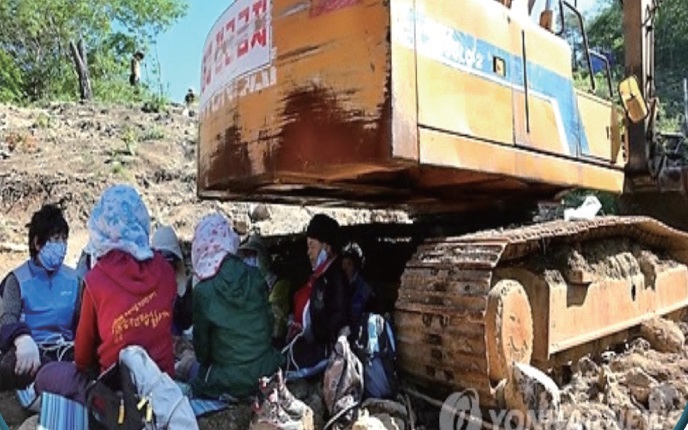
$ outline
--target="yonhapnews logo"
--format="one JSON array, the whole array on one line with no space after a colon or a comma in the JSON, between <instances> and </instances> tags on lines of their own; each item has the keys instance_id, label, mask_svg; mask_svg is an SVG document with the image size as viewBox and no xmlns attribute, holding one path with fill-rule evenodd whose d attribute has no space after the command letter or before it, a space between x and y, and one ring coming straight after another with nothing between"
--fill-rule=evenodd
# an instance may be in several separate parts
<instances>
[{"instance_id":1,"label":"yonhapnews logo","mask_svg":"<svg viewBox=\"0 0 688 430\"><path fill-rule=\"evenodd\" d=\"M478 393L471 388L463 391L451 394L442 405L439 416L439 430L481 430L484 416L487 422L502 428L512 430L527 430L529 422L539 424L540 428L551 430L559 428L576 428L601 429L610 424L615 424L614 427L623 430L637 430L640 422L643 428L651 429L664 427L669 419L669 410L662 413L644 412L629 410L619 414L611 409L601 415L586 415L584 410L576 409L565 413L558 407L540 410L531 410L526 413L518 410L501 409L497 410L492 409L484 411L480 409ZM674 430L688 430L688 407L687 405Z\"/></svg>"},{"instance_id":2,"label":"yonhapnews logo","mask_svg":"<svg viewBox=\"0 0 688 430\"><path fill-rule=\"evenodd\" d=\"M478 393L472 389L469 389L451 394L444 402L441 409L439 419L439 430L481 430L481 411L479 405L479 400Z\"/></svg>"}]
</instances>

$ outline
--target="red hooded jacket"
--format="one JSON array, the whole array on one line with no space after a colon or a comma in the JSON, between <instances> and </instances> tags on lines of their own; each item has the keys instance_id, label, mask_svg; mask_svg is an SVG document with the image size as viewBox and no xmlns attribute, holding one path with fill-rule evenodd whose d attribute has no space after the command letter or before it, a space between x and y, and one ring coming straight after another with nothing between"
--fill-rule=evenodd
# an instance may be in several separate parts
<instances>
[{"instance_id":1,"label":"red hooded jacket","mask_svg":"<svg viewBox=\"0 0 688 430\"><path fill-rule=\"evenodd\" d=\"M131 345L139 345L145 349L161 370L174 378L174 355L171 329L173 309L177 286L174 270L159 253L155 253L154 258L141 262L134 259L130 254L114 250L102 257L86 275L80 316L75 339L75 362L78 370L85 371L99 362L101 372L117 362L120 350Z\"/></svg>"}]
</instances>

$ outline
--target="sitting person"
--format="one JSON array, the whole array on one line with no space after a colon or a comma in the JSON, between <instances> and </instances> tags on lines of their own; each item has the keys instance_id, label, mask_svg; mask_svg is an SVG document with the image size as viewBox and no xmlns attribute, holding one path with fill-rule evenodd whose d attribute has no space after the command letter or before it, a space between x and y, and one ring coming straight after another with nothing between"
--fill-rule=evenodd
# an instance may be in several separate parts
<instances>
[{"instance_id":1,"label":"sitting person","mask_svg":"<svg viewBox=\"0 0 688 430\"><path fill-rule=\"evenodd\" d=\"M226 394L236 398L251 396L258 391L258 378L275 374L282 361L280 354L272 347L273 317L269 304L266 283L261 271L244 263L236 255L241 240L222 214L212 214L203 218L196 227L192 245L192 260L193 270L199 281L193 290L193 341L197 362L189 375L193 396L218 399Z\"/></svg>"},{"instance_id":2,"label":"sitting person","mask_svg":"<svg viewBox=\"0 0 688 430\"><path fill-rule=\"evenodd\" d=\"M173 320L173 334L178 336L191 327L193 314L192 301L192 288L190 280L187 276L184 258L179 241L176 234L171 226L160 226L153 235L151 245L152 249L161 253L165 259L173 268L176 274L177 296L175 300Z\"/></svg>"},{"instance_id":3,"label":"sitting person","mask_svg":"<svg viewBox=\"0 0 688 430\"><path fill-rule=\"evenodd\" d=\"M374 291L361 275L361 271L364 263L364 255L359 245L353 242L345 247L342 253L342 267L348 278L351 289L352 296L351 303L351 322L352 326L357 326L360 322L362 315L366 312L370 312L373 310L375 297Z\"/></svg>"},{"instance_id":4,"label":"sitting person","mask_svg":"<svg viewBox=\"0 0 688 430\"><path fill-rule=\"evenodd\" d=\"M239 248L238 254L247 265L258 268L263 275L267 283L269 295L269 300L275 321L272 336L273 342L277 347L282 346L286 337L287 327L287 321L290 309L291 284L285 279L281 279L273 272L270 257L261 237L257 233L249 237Z\"/></svg>"},{"instance_id":5,"label":"sitting person","mask_svg":"<svg viewBox=\"0 0 688 430\"><path fill-rule=\"evenodd\" d=\"M307 252L313 272L307 284L294 295L294 321L289 335L292 343L290 356L298 367L309 367L316 366L328 357L342 329L350 324L350 297L347 278L343 270L340 256L339 225L336 220L323 214L316 214L307 226Z\"/></svg>"},{"instance_id":6,"label":"sitting person","mask_svg":"<svg viewBox=\"0 0 688 430\"><path fill-rule=\"evenodd\" d=\"M177 289L174 271L161 254L152 250L149 244L150 219L147 209L136 190L128 185L116 185L107 189L96 204L88 221L89 247L97 263L85 276L83 297L75 341L75 358L73 363L49 363L40 370L36 378L36 392L50 392L84 404L86 391L92 377L105 371L118 362L120 351L129 345L137 345L145 349L152 359L162 371L174 377L174 359L172 337L172 322L173 304Z\"/></svg>"},{"instance_id":7,"label":"sitting person","mask_svg":"<svg viewBox=\"0 0 688 430\"><path fill-rule=\"evenodd\" d=\"M160 252L176 273L177 285L177 295L174 302L173 321L172 329L175 360L175 375L187 375L196 362L192 344L185 332L193 326L193 309L192 292L193 288L192 279L187 276L186 267L180 244L176 234L171 226L160 226L153 235L151 245L154 250Z\"/></svg>"},{"instance_id":8,"label":"sitting person","mask_svg":"<svg viewBox=\"0 0 688 430\"><path fill-rule=\"evenodd\" d=\"M1 305L0 320L0 348L3 354L0 360L0 390L22 390L30 385L41 365L49 361L73 359L73 343L80 299L79 286L75 270L63 264L66 253L69 228L61 210L54 205L45 205L33 215L28 228L29 259L6 276L0 286ZM21 402L26 407L33 399Z\"/></svg>"}]
</instances>

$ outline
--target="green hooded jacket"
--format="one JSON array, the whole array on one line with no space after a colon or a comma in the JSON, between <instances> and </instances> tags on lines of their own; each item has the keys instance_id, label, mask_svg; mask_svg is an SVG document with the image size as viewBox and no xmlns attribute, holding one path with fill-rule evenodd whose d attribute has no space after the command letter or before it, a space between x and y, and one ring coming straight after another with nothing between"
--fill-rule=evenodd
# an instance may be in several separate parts
<instances>
[{"instance_id":1,"label":"green hooded jacket","mask_svg":"<svg viewBox=\"0 0 688 430\"><path fill-rule=\"evenodd\" d=\"M193 340L196 356L201 366L197 375L190 383L196 396L215 398L225 394L240 398L252 395L257 391L259 378L263 376L271 376L283 362L283 357L271 344L274 319L268 299L267 285L260 271L256 268L249 267L236 257L229 255L223 261L217 274L213 277L198 283L193 292Z\"/></svg>"}]
</instances>

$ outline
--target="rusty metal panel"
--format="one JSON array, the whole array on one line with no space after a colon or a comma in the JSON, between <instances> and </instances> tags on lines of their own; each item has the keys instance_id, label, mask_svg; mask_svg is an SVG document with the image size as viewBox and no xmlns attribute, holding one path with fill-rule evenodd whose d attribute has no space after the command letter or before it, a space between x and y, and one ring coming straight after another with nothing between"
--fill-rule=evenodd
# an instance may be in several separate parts
<instances>
[{"instance_id":1,"label":"rusty metal panel","mask_svg":"<svg viewBox=\"0 0 688 430\"><path fill-rule=\"evenodd\" d=\"M418 116L416 87L417 83L416 44L416 29L414 17L415 5L415 0L401 0L390 3L392 51L391 57L392 75L391 83L392 87L392 104L393 114L392 133L393 153L395 157L418 161L419 156L417 126Z\"/></svg>"},{"instance_id":2,"label":"rusty metal panel","mask_svg":"<svg viewBox=\"0 0 688 430\"><path fill-rule=\"evenodd\" d=\"M549 331L551 335L549 353L553 354L638 325L645 319L658 315L664 315L688 306L688 273L684 265L657 273L657 278L650 283L640 274L630 279L597 279L591 285L553 285L550 302L551 317Z\"/></svg>"},{"instance_id":3,"label":"rusty metal panel","mask_svg":"<svg viewBox=\"0 0 688 430\"><path fill-rule=\"evenodd\" d=\"M419 132L421 163L438 165L520 178L535 182L557 185L564 187L580 187L618 193L623 189L624 174L623 170L585 163L570 159L530 151L512 146L496 145L479 140L421 128Z\"/></svg>"},{"instance_id":4,"label":"rusty metal panel","mask_svg":"<svg viewBox=\"0 0 688 430\"><path fill-rule=\"evenodd\" d=\"M389 161L391 151L389 75L389 2L377 0L236 0L220 17L210 32L204 48L200 108L200 141L198 155L198 185L201 192L222 189L233 180L244 186L257 181L272 181L279 173L326 172L328 167Z\"/></svg>"},{"instance_id":5,"label":"rusty metal panel","mask_svg":"<svg viewBox=\"0 0 688 430\"><path fill-rule=\"evenodd\" d=\"M531 102L531 113L539 123L530 141L516 149L513 141L523 128L514 112L523 110L515 86L503 84L514 78L513 59L517 57L511 31L521 25L502 4L480 0L462 0L458 9L455 4L423 0L236 0L216 22L206 42L203 58L197 181L198 194L205 198L240 198L286 203L342 203L364 205L404 204L422 209L455 210L475 209L476 202L464 199L465 195L493 202L506 198L548 198L564 187L583 187L621 192L623 172L595 159L586 164L562 157L549 158L542 152L560 152L561 138L545 139L562 126L546 101ZM529 62L544 67L549 55L533 47ZM456 32L477 36L472 44L456 44ZM546 64L550 73L563 75L561 60ZM540 37L554 37L530 22L528 31L541 32ZM562 113L567 124L578 123Z\"/></svg>"}]
</instances>

